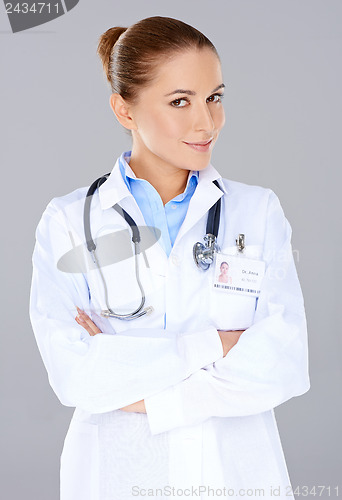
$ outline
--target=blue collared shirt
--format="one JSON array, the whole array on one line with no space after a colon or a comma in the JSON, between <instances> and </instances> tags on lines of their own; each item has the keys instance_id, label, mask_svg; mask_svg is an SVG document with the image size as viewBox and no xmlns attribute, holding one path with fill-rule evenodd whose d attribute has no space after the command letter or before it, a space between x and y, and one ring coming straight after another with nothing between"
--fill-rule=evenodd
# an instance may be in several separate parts
<instances>
[{"instance_id":1,"label":"blue collared shirt","mask_svg":"<svg viewBox=\"0 0 342 500\"><path fill-rule=\"evenodd\" d=\"M168 202L164 206L161 197L157 191L147 180L143 179L137 178L129 165L131 155L131 151L126 151L120 156L119 161L120 170L123 178L128 188L135 199L142 213L147 226L158 228L161 232L160 242L168 257L169 256L176 237L187 213L189 203L198 183L198 171L190 171L185 191Z\"/></svg>"}]
</instances>

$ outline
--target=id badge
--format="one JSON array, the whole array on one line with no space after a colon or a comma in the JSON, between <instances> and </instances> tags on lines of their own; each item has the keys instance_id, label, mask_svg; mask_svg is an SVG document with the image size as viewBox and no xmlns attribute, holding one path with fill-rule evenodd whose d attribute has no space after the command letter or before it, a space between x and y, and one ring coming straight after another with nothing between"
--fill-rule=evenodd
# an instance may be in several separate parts
<instances>
[{"instance_id":1,"label":"id badge","mask_svg":"<svg viewBox=\"0 0 342 500\"><path fill-rule=\"evenodd\" d=\"M216 253L215 258L214 281L213 285L214 289L220 291L237 295L245 295L257 297L259 296L261 288L261 283L265 273L265 261L253 259L238 254L232 255L221 253Z\"/></svg>"}]
</instances>

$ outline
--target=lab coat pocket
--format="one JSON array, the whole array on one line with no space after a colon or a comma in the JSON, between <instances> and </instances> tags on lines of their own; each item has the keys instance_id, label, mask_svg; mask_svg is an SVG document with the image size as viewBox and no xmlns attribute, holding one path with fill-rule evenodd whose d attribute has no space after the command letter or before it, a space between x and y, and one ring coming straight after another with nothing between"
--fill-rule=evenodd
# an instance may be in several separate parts
<instances>
[{"instance_id":1,"label":"lab coat pocket","mask_svg":"<svg viewBox=\"0 0 342 500\"><path fill-rule=\"evenodd\" d=\"M254 316L257 302L257 298L251 295L238 293L230 290L215 288L213 285L215 277L213 271L210 278L209 301L209 313L211 323L219 330L241 330L250 327L253 323ZM250 245L245 248L242 258L261 259L263 246L259 245ZM226 247L220 250L224 256L235 256L237 251L236 247Z\"/></svg>"},{"instance_id":2,"label":"lab coat pocket","mask_svg":"<svg viewBox=\"0 0 342 500\"><path fill-rule=\"evenodd\" d=\"M209 313L211 322L217 330L240 330L248 328L252 325L256 306L256 298L243 295L239 296L211 289L209 294L210 300Z\"/></svg>"},{"instance_id":3,"label":"lab coat pocket","mask_svg":"<svg viewBox=\"0 0 342 500\"><path fill-rule=\"evenodd\" d=\"M60 484L61 492L60 500L74 500L77 498L82 498L82 500L99 500L99 465L98 442L98 426L90 423L72 420L69 427L64 443L61 459Z\"/></svg>"}]
</instances>

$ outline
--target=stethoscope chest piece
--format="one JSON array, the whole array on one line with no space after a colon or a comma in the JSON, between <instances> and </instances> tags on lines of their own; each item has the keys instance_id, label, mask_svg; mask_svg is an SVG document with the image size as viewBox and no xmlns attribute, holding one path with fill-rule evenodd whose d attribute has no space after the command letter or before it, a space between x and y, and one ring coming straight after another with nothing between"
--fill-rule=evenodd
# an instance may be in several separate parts
<instances>
[{"instance_id":1,"label":"stethoscope chest piece","mask_svg":"<svg viewBox=\"0 0 342 500\"><path fill-rule=\"evenodd\" d=\"M197 266L203 270L207 270L214 261L214 253L219 251L219 247L216 243L216 238L213 234L208 233L204 237L205 244L198 242L193 246L193 257L195 262Z\"/></svg>"}]
</instances>

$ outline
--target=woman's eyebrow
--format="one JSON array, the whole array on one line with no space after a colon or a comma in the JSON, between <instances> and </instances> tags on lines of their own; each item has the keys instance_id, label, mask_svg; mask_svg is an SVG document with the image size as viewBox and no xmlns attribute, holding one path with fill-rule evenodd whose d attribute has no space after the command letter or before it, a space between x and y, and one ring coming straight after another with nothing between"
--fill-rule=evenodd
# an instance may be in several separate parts
<instances>
[{"instance_id":1,"label":"woman's eyebrow","mask_svg":"<svg viewBox=\"0 0 342 500\"><path fill-rule=\"evenodd\" d=\"M179 89L177 89L165 95L165 97L166 97L173 94L181 93L191 95L196 95L196 92L189 90ZM222 83L214 89L213 88L212 93L215 92L221 88L225 88L225 85Z\"/></svg>"}]
</instances>

